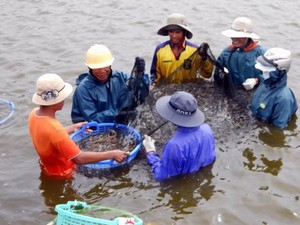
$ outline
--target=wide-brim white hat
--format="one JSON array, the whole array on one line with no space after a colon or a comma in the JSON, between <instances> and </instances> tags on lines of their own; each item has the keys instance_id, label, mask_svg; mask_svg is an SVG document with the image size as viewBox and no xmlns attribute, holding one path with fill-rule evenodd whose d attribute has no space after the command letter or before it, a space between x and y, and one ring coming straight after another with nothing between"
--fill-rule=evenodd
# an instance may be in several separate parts
<instances>
[{"instance_id":1,"label":"wide-brim white hat","mask_svg":"<svg viewBox=\"0 0 300 225\"><path fill-rule=\"evenodd\" d=\"M169 15L167 19L167 25L166 25L162 27L158 30L157 34L164 36L167 36L169 30L184 29L186 32L186 34L185 34L188 39L191 39L193 36L193 34L191 30L188 26L186 17L183 15L178 13L174 13L170 15Z\"/></svg>"},{"instance_id":2,"label":"wide-brim white hat","mask_svg":"<svg viewBox=\"0 0 300 225\"><path fill-rule=\"evenodd\" d=\"M189 93L183 91L179 91L170 96L164 96L158 99L156 103L156 109L160 116L176 125L186 127L195 127L200 125L204 122L205 118L204 113L198 109L197 100Z\"/></svg>"},{"instance_id":3,"label":"wide-brim white hat","mask_svg":"<svg viewBox=\"0 0 300 225\"><path fill-rule=\"evenodd\" d=\"M225 30L221 32L224 36L232 38L250 38L256 40L261 38L256 34L253 31L253 25L252 21L248 18L244 17L239 17L234 20L230 29Z\"/></svg>"},{"instance_id":4,"label":"wide-brim white hat","mask_svg":"<svg viewBox=\"0 0 300 225\"><path fill-rule=\"evenodd\" d=\"M33 96L32 98L32 102L38 105L47 106L56 104L63 101L72 93L73 89L72 85L68 83L65 83L61 77L59 75L55 74L48 73L39 77L37 81L36 82L36 91Z\"/></svg>"}]
</instances>

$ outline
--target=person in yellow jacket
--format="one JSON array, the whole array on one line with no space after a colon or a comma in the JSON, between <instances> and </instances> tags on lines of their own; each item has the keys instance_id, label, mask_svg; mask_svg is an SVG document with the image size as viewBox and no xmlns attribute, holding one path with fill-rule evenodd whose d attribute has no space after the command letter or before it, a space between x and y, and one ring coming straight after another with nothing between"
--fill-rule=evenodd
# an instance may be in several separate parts
<instances>
[{"instance_id":1,"label":"person in yellow jacket","mask_svg":"<svg viewBox=\"0 0 300 225\"><path fill-rule=\"evenodd\" d=\"M198 45L186 40L186 39L191 39L193 35L187 23L187 19L184 15L177 13L170 14L167 19L167 24L158 30L157 34L164 36L169 36L169 40L159 44L155 50L150 71L151 75L151 85L155 85L164 81L170 83L192 82L202 77L209 78L212 76L213 68L213 63L207 58L207 50L209 47L207 43L202 43L200 47Z\"/></svg>"}]
</instances>

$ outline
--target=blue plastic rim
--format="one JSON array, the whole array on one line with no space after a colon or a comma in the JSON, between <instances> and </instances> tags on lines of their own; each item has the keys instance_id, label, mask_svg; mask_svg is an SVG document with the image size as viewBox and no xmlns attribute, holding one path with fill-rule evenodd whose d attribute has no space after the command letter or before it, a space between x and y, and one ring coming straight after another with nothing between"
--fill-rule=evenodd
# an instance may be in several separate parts
<instances>
[{"instance_id":1,"label":"blue plastic rim","mask_svg":"<svg viewBox=\"0 0 300 225\"><path fill-rule=\"evenodd\" d=\"M82 166L89 169L99 170L104 169L109 169L119 167L129 163L136 157L142 146L142 139L141 135L137 130L130 126L122 124L110 123L103 123L99 124L95 122L90 122L84 125L83 125L81 129L71 135L71 137L76 143L88 137L93 135L104 134L108 133L111 130L115 130L122 134L126 136L130 135L137 143L135 147L130 153L125 162L119 163L112 159L108 160L104 160L93 164L84 164L80 166ZM89 128L90 128L94 131L87 132L85 131Z\"/></svg>"},{"instance_id":2,"label":"blue plastic rim","mask_svg":"<svg viewBox=\"0 0 300 225\"><path fill-rule=\"evenodd\" d=\"M10 112L4 119L0 120L0 125L7 121L13 114L15 109L14 103L12 102L6 101L8 100L2 99L0 97L0 102L4 103L5 104L9 107Z\"/></svg>"}]
</instances>

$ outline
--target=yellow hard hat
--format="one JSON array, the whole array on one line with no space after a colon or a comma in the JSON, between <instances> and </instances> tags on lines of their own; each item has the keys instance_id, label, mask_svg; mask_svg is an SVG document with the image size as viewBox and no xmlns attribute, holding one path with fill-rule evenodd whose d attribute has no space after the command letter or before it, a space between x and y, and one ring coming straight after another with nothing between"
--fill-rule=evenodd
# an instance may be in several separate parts
<instances>
[{"instance_id":1,"label":"yellow hard hat","mask_svg":"<svg viewBox=\"0 0 300 225\"><path fill-rule=\"evenodd\" d=\"M114 58L111 53L111 52L105 45L99 44L95 44L89 48L86 54L86 61L85 65L92 69L105 68L103 67L111 66L114 60Z\"/></svg>"}]
</instances>

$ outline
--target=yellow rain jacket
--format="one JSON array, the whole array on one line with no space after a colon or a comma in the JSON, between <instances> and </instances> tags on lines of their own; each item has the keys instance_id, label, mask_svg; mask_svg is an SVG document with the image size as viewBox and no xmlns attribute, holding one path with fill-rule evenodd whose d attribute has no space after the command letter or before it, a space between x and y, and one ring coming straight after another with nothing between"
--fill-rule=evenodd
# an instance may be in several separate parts
<instances>
[{"instance_id":1,"label":"yellow rain jacket","mask_svg":"<svg viewBox=\"0 0 300 225\"><path fill-rule=\"evenodd\" d=\"M170 83L177 83L193 81L201 78L201 76L205 78L209 78L212 76L213 66L212 62L209 60L203 60L197 53L197 49L199 46L188 41L184 41L183 45L185 49L181 53L177 59L171 49L172 44L169 40L158 45L155 50L153 58L150 73L151 71L151 84L159 84L162 80L166 79ZM190 57L191 62L191 69L186 69L182 68L185 60ZM191 57L189 56L194 55Z\"/></svg>"}]
</instances>

